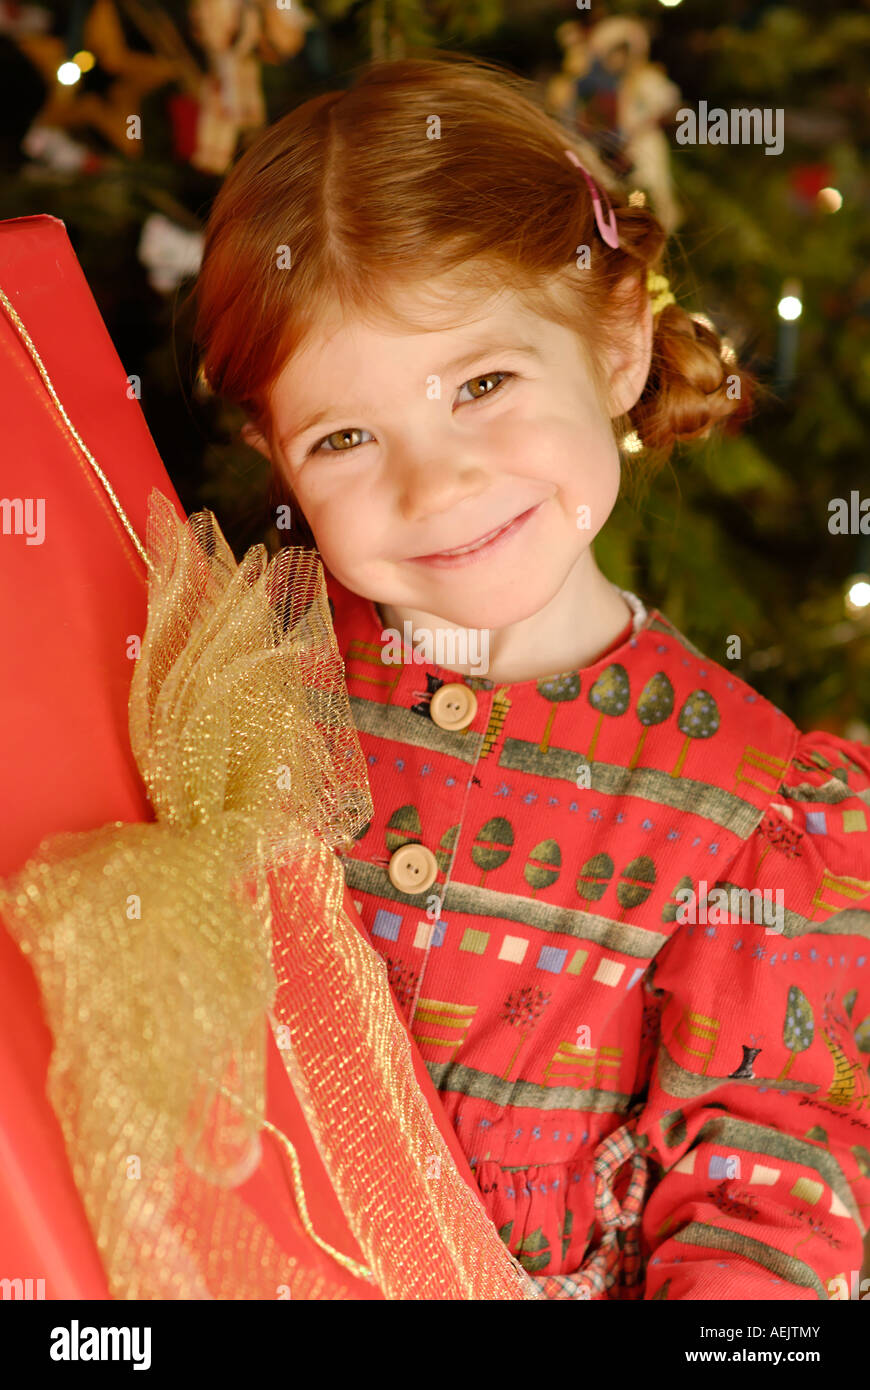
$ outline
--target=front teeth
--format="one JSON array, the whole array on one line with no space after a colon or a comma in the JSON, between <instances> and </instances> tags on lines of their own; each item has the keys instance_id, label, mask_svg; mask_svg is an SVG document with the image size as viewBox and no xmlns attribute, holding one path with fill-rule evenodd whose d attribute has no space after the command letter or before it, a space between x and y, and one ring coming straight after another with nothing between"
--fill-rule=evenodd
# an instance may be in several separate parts
<instances>
[{"instance_id":1,"label":"front teeth","mask_svg":"<svg viewBox=\"0 0 870 1390\"><path fill-rule=\"evenodd\" d=\"M483 538L479 541L455 550L441 552L442 555L451 556L463 554L482 547L493 539L511 524L509 521L488 536Z\"/></svg>"},{"instance_id":2,"label":"front teeth","mask_svg":"<svg viewBox=\"0 0 870 1390\"><path fill-rule=\"evenodd\" d=\"M484 540L462 548L448 551L441 553L447 556L455 556L470 552L470 551L479 548L489 540L495 537L489 537Z\"/></svg>"}]
</instances>

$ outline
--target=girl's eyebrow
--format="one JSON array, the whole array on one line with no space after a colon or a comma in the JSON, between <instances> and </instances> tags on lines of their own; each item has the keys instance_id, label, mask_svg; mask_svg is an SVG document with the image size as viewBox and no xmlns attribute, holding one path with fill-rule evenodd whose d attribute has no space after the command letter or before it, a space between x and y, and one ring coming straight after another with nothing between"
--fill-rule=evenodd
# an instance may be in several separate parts
<instances>
[{"instance_id":1,"label":"girl's eyebrow","mask_svg":"<svg viewBox=\"0 0 870 1390\"><path fill-rule=\"evenodd\" d=\"M482 355L491 351L517 354L541 360L543 355L537 346L522 344L507 345L502 341L487 339L473 346L470 351L444 365L441 369L440 374L462 369L474 362Z\"/></svg>"},{"instance_id":2,"label":"girl's eyebrow","mask_svg":"<svg viewBox=\"0 0 870 1390\"><path fill-rule=\"evenodd\" d=\"M439 375L461 370L477 360L483 355L491 351L525 356L531 359L542 360L543 355L539 347L527 344L505 345L493 339L487 339L476 344L467 352L441 367ZM343 414L365 413L365 408L357 406L345 407L334 407L330 406L319 410L289 428L278 440L282 448L293 438L301 435L325 419Z\"/></svg>"}]
</instances>

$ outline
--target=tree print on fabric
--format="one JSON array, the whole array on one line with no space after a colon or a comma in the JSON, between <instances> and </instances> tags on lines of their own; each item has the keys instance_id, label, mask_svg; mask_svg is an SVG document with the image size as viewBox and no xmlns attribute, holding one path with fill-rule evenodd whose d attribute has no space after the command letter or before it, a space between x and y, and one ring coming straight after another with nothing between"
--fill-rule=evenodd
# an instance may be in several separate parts
<instances>
[{"instance_id":1,"label":"tree print on fabric","mask_svg":"<svg viewBox=\"0 0 870 1390\"><path fill-rule=\"evenodd\" d=\"M754 1221L758 1218L757 1198L751 1192L741 1191L735 1193L729 1192L729 1183L734 1180L726 1178L719 1182L714 1190L708 1189L707 1196L723 1213L740 1221Z\"/></svg>"},{"instance_id":2,"label":"tree print on fabric","mask_svg":"<svg viewBox=\"0 0 870 1390\"><path fill-rule=\"evenodd\" d=\"M536 1230L525 1237L518 1245L514 1254L518 1261L526 1270L530 1274L538 1273L546 1269L551 1257L550 1246L543 1232L543 1228L539 1226Z\"/></svg>"},{"instance_id":3,"label":"tree print on fabric","mask_svg":"<svg viewBox=\"0 0 870 1390\"><path fill-rule=\"evenodd\" d=\"M526 1236L512 1253L530 1275L542 1272L550 1261L550 1246L543 1234L543 1227L538 1227L535 1231ZM498 1235L509 1251L514 1223L513 1218L498 1228Z\"/></svg>"},{"instance_id":4,"label":"tree print on fabric","mask_svg":"<svg viewBox=\"0 0 870 1390\"><path fill-rule=\"evenodd\" d=\"M764 846L755 866L754 875L756 879L761 866L768 853L774 848L785 855L789 860L801 857L800 844L803 838L803 832L790 825L774 812L768 810L757 828L757 833L764 842Z\"/></svg>"},{"instance_id":5,"label":"tree print on fabric","mask_svg":"<svg viewBox=\"0 0 870 1390\"><path fill-rule=\"evenodd\" d=\"M707 690L697 689L690 694L679 712L677 723L679 731L685 735L684 742L675 766L671 773L672 777L680 777L690 742L694 739L709 739L719 730L720 718L718 707L714 698Z\"/></svg>"},{"instance_id":6,"label":"tree print on fabric","mask_svg":"<svg viewBox=\"0 0 870 1390\"><path fill-rule=\"evenodd\" d=\"M619 663L613 663L603 670L590 690L588 697L589 703L598 711L599 716L587 755L587 760L591 763L593 759L597 742L604 716L619 717L625 713L630 703L630 686L628 674L624 666Z\"/></svg>"},{"instance_id":7,"label":"tree print on fabric","mask_svg":"<svg viewBox=\"0 0 870 1390\"><path fill-rule=\"evenodd\" d=\"M821 1143L827 1146L829 1145L829 1140L827 1132L821 1125L816 1125L807 1130L804 1137L809 1140Z\"/></svg>"},{"instance_id":8,"label":"tree print on fabric","mask_svg":"<svg viewBox=\"0 0 870 1390\"><path fill-rule=\"evenodd\" d=\"M661 919L663 923L671 923L677 921L677 912L680 906L686 906L686 898L677 898L677 893L683 893L687 890L693 890L693 878L689 875L683 875L675 887L671 896L662 908Z\"/></svg>"},{"instance_id":9,"label":"tree print on fabric","mask_svg":"<svg viewBox=\"0 0 870 1390\"><path fill-rule=\"evenodd\" d=\"M642 855L635 858L621 871L621 876L617 886L617 897L621 910L617 920L622 921L627 911L643 904L649 897L656 880L656 873L653 861L649 856Z\"/></svg>"},{"instance_id":10,"label":"tree print on fabric","mask_svg":"<svg viewBox=\"0 0 870 1390\"><path fill-rule=\"evenodd\" d=\"M553 724L559 704L576 700L580 696L581 687L580 676L576 673L566 673L539 680L536 683L536 690L545 699L551 702L551 706L539 749L541 753L547 753L549 746Z\"/></svg>"},{"instance_id":11,"label":"tree print on fabric","mask_svg":"<svg viewBox=\"0 0 870 1390\"><path fill-rule=\"evenodd\" d=\"M850 774L861 774L862 768L842 750L837 750L838 763L834 762L819 750L814 750L808 755L800 758L796 758L793 765L798 771L811 772L817 769L828 773L848 786Z\"/></svg>"},{"instance_id":12,"label":"tree print on fabric","mask_svg":"<svg viewBox=\"0 0 870 1390\"><path fill-rule=\"evenodd\" d=\"M584 910L588 910L588 903L599 901L606 891L614 872L614 862L610 855L602 852L593 856L585 862L576 881L576 891L584 905Z\"/></svg>"},{"instance_id":13,"label":"tree print on fabric","mask_svg":"<svg viewBox=\"0 0 870 1390\"><path fill-rule=\"evenodd\" d=\"M846 1050L852 1041L848 1018L838 1011L834 1003L833 991L829 991L824 998L822 1027L823 1039L834 1060L834 1075L830 1089L823 1099L831 1105L850 1106L854 1104L860 1107L870 1103L868 1092L868 1079L859 1060L851 1060Z\"/></svg>"},{"instance_id":14,"label":"tree print on fabric","mask_svg":"<svg viewBox=\"0 0 870 1390\"><path fill-rule=\"evenodd\" d=\"M794 985L789 988L783 1027L783 1043L791 1052L777 1080L786 1079L796 1056L809 1048L814 1040L815 1026L813 1011L807 998L801 989Z\"/></svg>"},{"instance_id":15,"label":"tree print on fabric","mask_svg":"<svg viewBox=\"0 0 870 1390\"><path fill-rule=\"evenodd\" d=\"M674 688L668 676L662 672L657 672L649 680L644 687L638 700L635 712L640 723L644 726L628 766L631 771L637 764L641 755L649 727L663 723L672 715L674 706Z\"/></svg>"},{"instance_id":16,"label":"tree print on fabric","mask_svg":"<svg viewBox=\"0 0 870 1390\"><path fill-rule=\"evenodd\" d=\"M487 873L502 866L508 859L514 844L514 832L510 821L503 817L493 817L488 820L476 834L471 850L471 856L473 864L482 871L479 886L484 887Z\"/></svg>"},{"instance_id":17,"label":"tree print on fabric","mask_svg":"<svg viewBox=\"0 0 870 1390\"><path fill-rule=\"evenodd\" d=\"M419 810L412 804L407 804L396 809L390 817L385 830L385 839L388 852L391 854L403 846L411 842L422 843L422 831Z\"/></svg>"},{"instance_id":18,"label":"tree print on fabric","mask_svg":"<svg viewBox=\"0 0 870 1390\"><path fill-rule=\"evenodd\" d=\"M842 1241L834 1235L833 1230L815 1216L797 1206L789 1210L788 1214L809 1226L809 1234L802 1236L792 1247L790 1254L796 1259L798 1250L816 1237L821 1238L829 1245L837 1249L842 1248Z\"/></svg>"},{"instance_id":19,"label":"tree print on fabric","mask_svg":"<svg viewBox=\"0 0 870 1390\"><path fill-rule=\"evenodd\" d=\"M449 827L441 837L438 848L434 851L436 860L440 871L445 874L449 871L450 866L455 849L456 843L461 825L457 822Z\"/></svg>"},{"instance_id":20,"label":"tree print on fabric","mask_svg":"<svg viewBox=\"0 0 870 1390\"><path fill-rule=\"evenodd\" d=\"M687 1138L687 1131L684 1112L678 1109L664 1116L661 1121L662 1140L666 1147L672 1149L681 1146Z\"/></svg>"},{"instance_id":21,"label":"tree print on fabric","mask_svg":"<svg viewBox=\"0 0 870 1390\"><path fill-rule=\"evenodd\" d=\"M549 887L558 880L561 868L562 858L560 846L556 840L550 838L539 842L530 852L523 871L525 881L532 890L533 898L539 890Z\"/></svg>"},{"instance_id":22,"label":"tree print on fabric","mask_svg":"<svg viewBox=\"0 0 870 1390\"><path fill-rule=\"evenodd\" d=\"M519 1030L519 1040L503 1075L502 1080L508 1080L522 1046L537 1024L551 998L551 994L537 986L525 986L511 993L505 1001L502 1019Z\"/></svg>"},{"instance_id":23,"label":"tree print on fabric","mask_svg":"<svg viewBox=\"0 0 870 1390\"><path fill-rule=\"evenodd\" d=\"M567 1257L567 1252L570 1246L573 1229L573 1212L567 1209L560 1233L560 1237L562 1249L562 1261L564 1262Z\"/></svg>"},{"instance_id":24,"label":"tree print on fabric","mask_svg":"<svg viewBox=\"0 0 870 1390\"><path fill-rule=\"evenodd\" d=\"M861 1174L863 1178L870 1178L870 1151L865 1146L859 1145L853 1145L850 1150L855 1160Z\"/></svg>"},{"instance_id":25,"label":"tree print on fabric","mask_svg":"<svg viewBox=\"0 0 870 1390\"><path fill-rule=\"evenodd\" d=\"M388 981L393 993L404 1014L412 1002L420 973L388 956L384 958L387 967Z\"/></svg>"},{"instance_id":26,"label":"tree print on fabric","mask_svg":"<svg viewBox=\"0 0 870 1390\"><path fill-rule=\"evenodd\" d=\"M526 1236L512 1253L529 1274L535 1274L544 1271L550 1259L550 1247L543 1234L543 1227L538 1227L535 1231ZM514 1223L513 1218L498 1228L498 1235L509 1251Z\"/></svg>"}]
</instances>

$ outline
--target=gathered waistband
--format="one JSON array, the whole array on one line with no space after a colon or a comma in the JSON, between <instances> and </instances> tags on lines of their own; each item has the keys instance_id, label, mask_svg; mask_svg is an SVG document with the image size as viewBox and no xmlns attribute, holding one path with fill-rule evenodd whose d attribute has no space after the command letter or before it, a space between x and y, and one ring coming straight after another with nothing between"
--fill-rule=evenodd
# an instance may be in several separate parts
<instances>
[{"instance_id":1,"label":"gathered waistband","mask_svg":"<svg viewBox=\"0 0 870 1390\"><path fill-rule=\"evenodd\" d=\"M597 1300L607 1298L615 1286L619 1285L619 1296L627 1300L641 1298L643 1290L644 1273L640 1242L640 1223L649 1180L649 1165L637 1142L633 1118L604 1139L595 1152L593 1163L595 1178L594 1207L605 1234L579 1270L569 1275L545 1275L531 1276L547 1298ZM618 1174L627 1163L631 1163L631 1176L622 1204L617 1200L614 1190Z\"/></svg>"}]
</instances>

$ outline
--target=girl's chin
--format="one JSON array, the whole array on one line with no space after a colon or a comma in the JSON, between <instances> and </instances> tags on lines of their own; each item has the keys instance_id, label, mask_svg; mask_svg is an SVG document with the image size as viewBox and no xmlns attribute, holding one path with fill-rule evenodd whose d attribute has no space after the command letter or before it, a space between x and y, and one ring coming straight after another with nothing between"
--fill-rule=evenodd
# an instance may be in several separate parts
<instances>
[{"instance_id":1,"label":"girl's chin","mask_svg":"<svg viewBox=\"0 0 870 1390\"><path fill-rule=\"evenodd\" d=\"M553 592L543 590L530 592L527 585L522 591L500 596L493 593L477 595L469 593L467 602L444 602L446 595L433 592L428 598L412 606L420 611L436 614L443 623L466 629L485 629L496 630L511 627L532 617L543 609L553 596Z\"/></svg>"}]
</instances>

